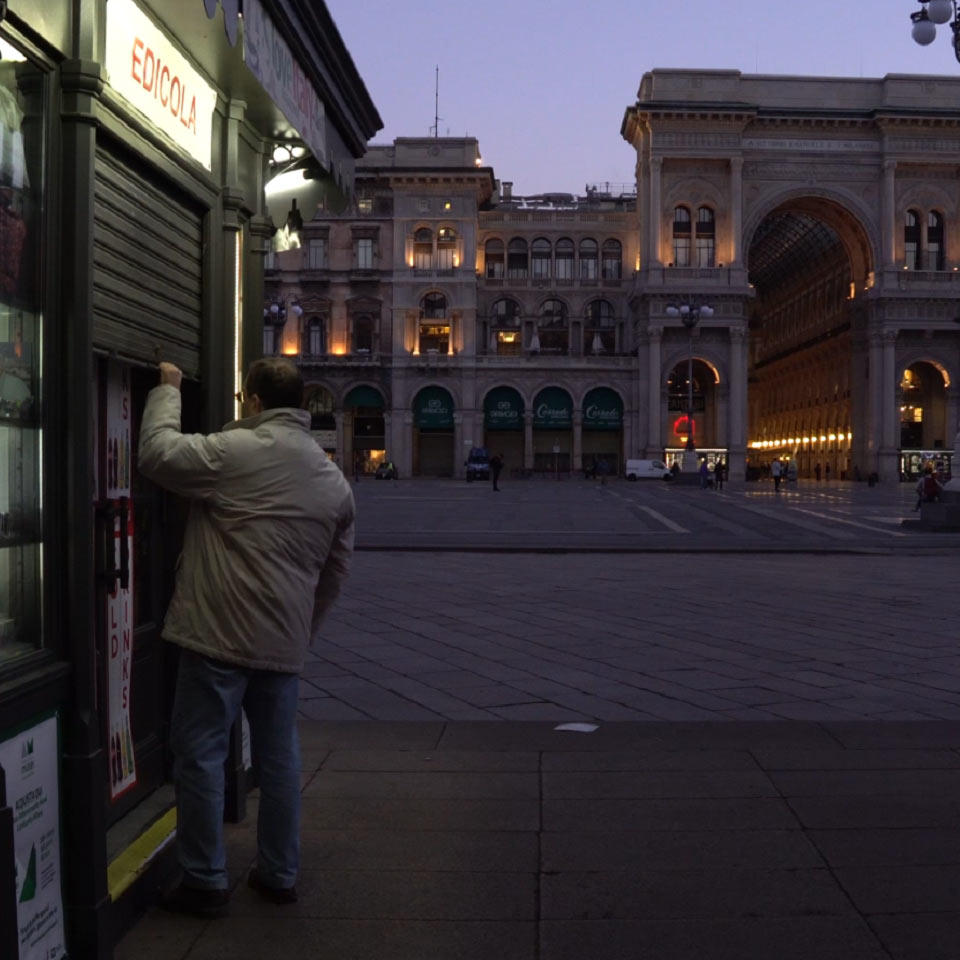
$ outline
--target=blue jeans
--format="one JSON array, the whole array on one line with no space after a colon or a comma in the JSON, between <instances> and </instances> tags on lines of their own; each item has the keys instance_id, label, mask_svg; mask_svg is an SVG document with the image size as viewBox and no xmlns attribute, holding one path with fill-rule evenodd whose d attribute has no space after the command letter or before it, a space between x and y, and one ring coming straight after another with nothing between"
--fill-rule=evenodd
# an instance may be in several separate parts
<instances>
[{"instance_id":1,"label":"blue jeans","mask_svg":"<svg viewBox=\"0 0 960 960\"><path fill-rule=\"evenodd\" d=\"M204 657L181 648L172 719L171 740L177 796L177 841L179 861L187 886L209 889L228 888L223 833L225 764L228 756L229 734L243 705L250 727L252 758L260 789L257 829L258 869L266 884L282 888L295 884L299 862L300 784L300 756L296 720L299 681L296 674L249 669Z\"/></svg>"}]
</instances>

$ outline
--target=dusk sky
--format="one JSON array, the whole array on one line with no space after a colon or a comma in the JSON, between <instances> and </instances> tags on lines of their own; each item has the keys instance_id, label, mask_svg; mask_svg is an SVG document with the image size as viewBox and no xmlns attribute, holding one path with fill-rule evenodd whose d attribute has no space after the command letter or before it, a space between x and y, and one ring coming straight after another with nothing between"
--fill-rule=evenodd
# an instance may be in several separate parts
<instances>
[{"instance_id":1,"label":"dusk sky","mask_svg":"<svg viewBox=\"0 0 960 960\"><path fill-rule=\"evenodd\" d=\"M681 3L647 0L596 0L591 6L579 0L442 0L327 0L327 5L383 119L384 128L372 142L387 143L399 136L429 136L434 116L434 66L440 68L440 136L477 136L484 160L501 180L513 180L515 195L555 191L581 193L587 181L632 182L634 155L619 133L625 107L634 103L642 73L657 67L738 69L742 72L826 76L882 76L888 73L960 74L945 26L930 47L920 48L911 38L909 14L920 7L916 0L811 0L787 4L766 0L687 0Z\"/></svg>"}]
</instances>

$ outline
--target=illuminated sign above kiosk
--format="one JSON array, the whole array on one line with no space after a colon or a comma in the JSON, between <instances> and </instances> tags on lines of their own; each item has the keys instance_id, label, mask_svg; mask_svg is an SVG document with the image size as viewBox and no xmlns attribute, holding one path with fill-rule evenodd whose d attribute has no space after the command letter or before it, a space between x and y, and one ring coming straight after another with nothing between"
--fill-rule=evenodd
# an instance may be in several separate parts
<instances>
[{"instance_id":1,"label":"illuminated sign above kiosk","mask_svg":"<svg viewBox=\"0 0 960 960\"><path fill-rule=\"evenodd\" d=\"M188 62L158 26L131 0L107 0L106 64L111 86L186 152L209 170L212 156L212 118L216 103L217 93Z\"/></svg>"}]
</instances>

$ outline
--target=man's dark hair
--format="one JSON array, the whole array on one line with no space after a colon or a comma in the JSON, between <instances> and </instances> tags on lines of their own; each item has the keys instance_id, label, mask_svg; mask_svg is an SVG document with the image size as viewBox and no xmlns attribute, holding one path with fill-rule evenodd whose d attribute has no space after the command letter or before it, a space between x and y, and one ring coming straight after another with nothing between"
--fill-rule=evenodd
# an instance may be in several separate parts
<instances>
[{"instance_id":1,"label":"man's dark hair","mask_svg":"<svg viewBox=\"0 0 960 960\"><path fill-rule=\"evenodd\" d=\"M265 410L284 407L300 408L303 402L304 384L301 373L293 363L281 358L265 358L254 361L250 366L245 383L244 391L247 396L258 395Z\"/></svg>"}]
</instances>

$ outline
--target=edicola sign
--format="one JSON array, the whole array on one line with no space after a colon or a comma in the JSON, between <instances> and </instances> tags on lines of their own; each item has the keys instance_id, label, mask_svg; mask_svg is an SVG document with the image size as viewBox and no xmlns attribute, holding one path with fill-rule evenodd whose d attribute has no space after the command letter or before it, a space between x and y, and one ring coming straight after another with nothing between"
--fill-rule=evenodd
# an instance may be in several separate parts
<instances>
[{"instance_id":1,"label":"edicola sign","mask_svg":"<svg viewBox=\"0 0 960 960\"><path fill-rule=\"evenodd\" d=\"M188 62L158 26L131 0L110 0L107 4L106 61L111 86L184 150L207 169L211 169L212 141L212 118L216 103L217 93Z\"/></svg>"}]
</instances>

